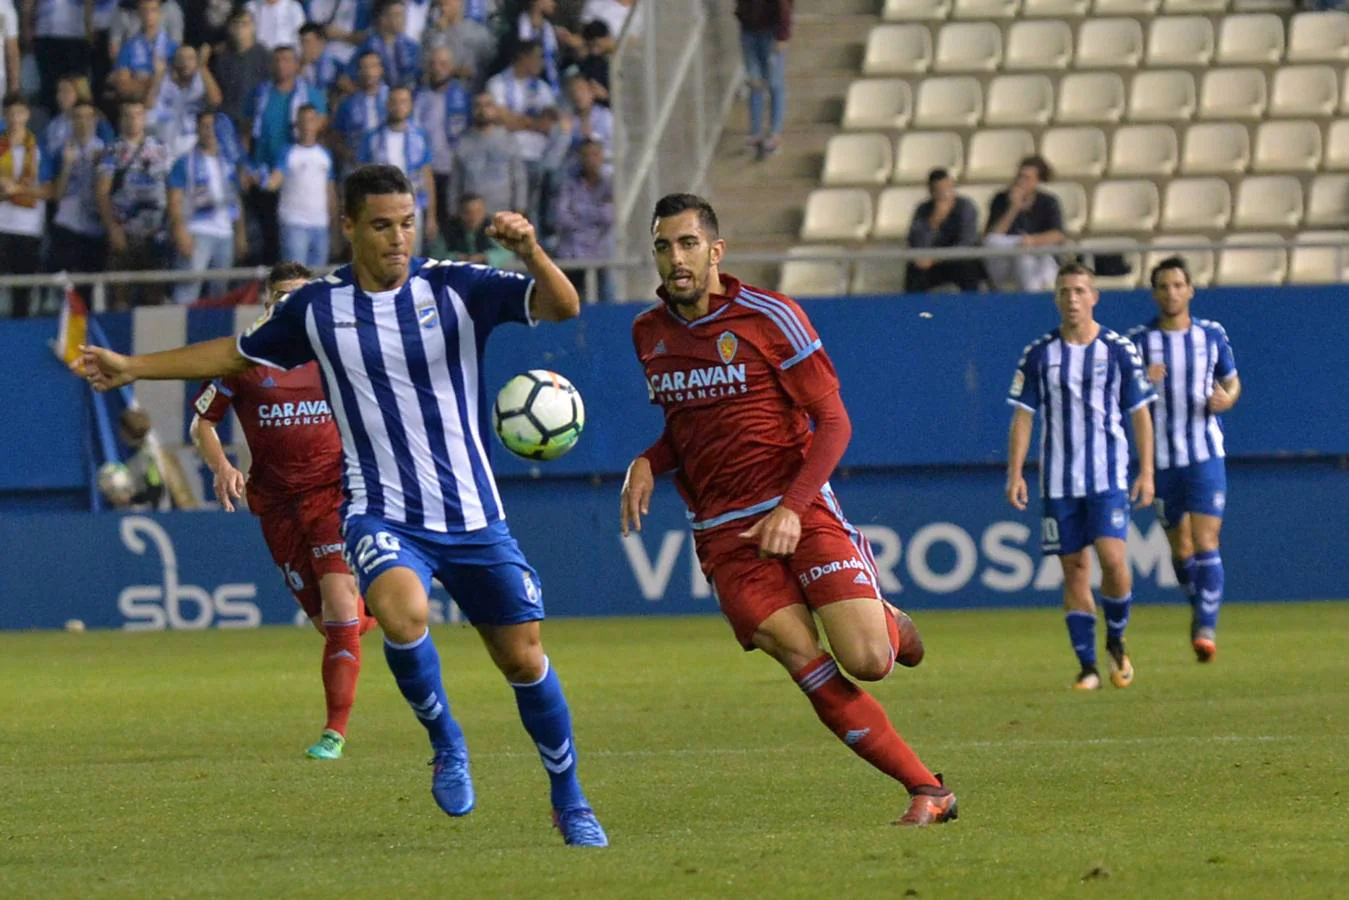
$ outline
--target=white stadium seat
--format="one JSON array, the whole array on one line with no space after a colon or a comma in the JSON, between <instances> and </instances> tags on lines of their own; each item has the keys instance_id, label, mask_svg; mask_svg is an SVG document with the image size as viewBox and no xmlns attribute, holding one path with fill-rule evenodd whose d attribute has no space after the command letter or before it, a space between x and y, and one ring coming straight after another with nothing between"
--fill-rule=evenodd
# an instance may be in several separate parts
<instances>
[{"instance_id":1,"label":"white stadium seat","mask_svg":"<svg viewBox=\"0 0 1349 900\"><path fill-rule=\"evenodd\" d=\"M1341 283L1349 276L1349 235L1342 231L1310 231L1299 233L1296 238L1297 244L1291 254L1289 281L1293 283ZM1301 246L1305 244L1332 244L1339 246Z\"/></svg>"},{"instance_id":2,"label":"white stadium seat","mask_svg":"<svg viewBox=\"0 0 1349 900\"><path fill-rule=\"evenodd\" d=\"M1163 11L1168 14L1179 13L1221 13L1227 10L1228 0L1164 0Z\"/></svg>"},{"instance_id":3,"label":"white stadium seat","mask_svg":"<svg viewBox=\"0 0 1349 900\"><path fill-rule=\"evenodd\" d=\"M908 21L943 20L950 14L951 0L886 0L882 17L887 21Z\"/></svg>"},{"instance_id":4,"label":"white stadium seat","mask_svg":"<svg viewBox=\"0 0 1349 900\"><path fill-rule=\"evenodd\" d=\"M981 233L986 226L988 213L993 197L999 192L1006 189L1007 181L1001 183L969 184L961 184L958 188L958 193L968 199L974 204L979 215L978 228Z\"/></svg>"},{"instance_id":5,"label":"white stadium seat","mask_svg":"<svg viewBox=\"0 0 1349 900\"><path fill-rule=\"evenodd\" d=\"M838 296L847 292L847 264L843 261L811 260L797 260L789 259L783 263L777 291L795 297L817 297ZM792 256L812 255L830 251L842 251L844 247L821 245L793 247L787 255Z\"/></svg>"},{"instance_id":6,"label":"white stadium seat","mask_svg":"<svg viewBox=\"0 0 1349 900\"><path fill-rule=\"evenodd\" d=\"M945 127L972 127L978 124L983 108L983 98L978 79L968 76L926 77L919 86L915 114L914 124L922 128Z\"/></svg>"},{"instance_id":7,"label":"white stadium seat","mask_svg":"<svg viewBox=\"0 0 1349 900\"><path fill-rule=\"evenodd\" d=\"M801 239L805 241L837 240L854 241L865 240L871 229L873 214L871 195L864 189L850 188L813 190L808 197L801 231Z\"/></svg>"},{"instance_id":8,"label":"white stadium seat","mask_svg":"<svg viewBox=\"0 0 1349 900\"><path fill-rule=\"evenodd\" d=\"M1268 13L1227 15L1222 21L1219 37L1217 61L1221 64L1246 63L1276 64L1283 58L1285 48L1283 24L1280 16Z\"/></svg>"},{"instance_id":9,"label":"white stadium seat","mask_svg":"<svg viewBox=\"0 0 1349 900\"><path fill-rule=\"evenodd\" d=\"M1267 103L1267 88L1264 74L1261 70L1253 68L1234 68L1230 69L1212 69L1204 74L1200 95L1200 117L1207 119L1258 119L1263 116Z\"/></svg>"},{"instance_id":10,"label":"white stadium seat","mask_svg":"<svg viewBox=\"0 0 1349 900\"><path fill-rule=\"evenodd\" d=\"M1055 196L1059 201L1065 232L1072 234L1080 233L1085 227L1088 217L1088 201L1085 189L1080 183L1073 181L1056 181L1042 185L1041 189Z\"/></svg>"},{"instance_id":11,"label":"white stadium seat","mask_svg":"<svg viewBox=\"0 0 1349 900\"><path fill-rule=\"evenodd\" d=\"M1187 121L1193 117L1198 106L1198 95L1194 76L1189 72L1177 70L1139 72L1134 78L1130 94L1128 118L1136 122Z\"/></svg>"},{"instance_id":12,"label":"white stadium seat","mask_svg":"<svg viewBox=\"0 0 1349 900\"><path fill-rule=\"evenodd\" d=\"M995 77L989 85L984 122L988 126L1011 125L1044 125L1051 119L1054 109L1054 95L1053 84L1047 75L1005 75Z\"/></svg>"},{"instance_id":13,"label":"white stadium seat","mask_svg":"<svg viewBox=\"0 0 1349 900\"><path fill-rule=\"evenodd\" d=\"M1333 115L1339 101L1340 91L1339 80L1334 69L1327 65L1307 65L1303 66L1284 66L1275 71L1270 96L1269 113L1273 116L1301 116L1324 117Z\"/></svg>"},{"instance_id":14,"label":"white stadium seat","mask_svg":"<svg viewBox=\"0 0 1349 900\"><path fill-rule=\"evenodd\" d=\"M1146 60L1149 67L1175 66L1207 66L1213 58L1215 47L1215 37L1212 23L1206 16L1171 16L1154 19L1150 28Z\"/></svg>"},{"instance_id":15,"label":"white stadium seat","mask_svg":"<svg viewBox=\"0 0 1349 900\"><path fill-rule=\"evenodd\" d=\"M822 181L824 185L883 184L889 180L893 164L893 150L890 138L884 134L856 133L835 135L829 139L826 147Z\"/></svg>"},{"instance_id":16,"label":"white stadium seat","mask_svg":"<svg viewBox=\"0 0 1349 900\"><path fill-rule=\"evenodd\" d=\"M1095 0L1092 11L1095 16L1128 16L1145 17L1155 15L1160 5L1160 0Z\"/></svg>"},{"instance_id":17,"label":"white stadium seat","mask_svg":"<svg viewBox=\"0 0 1349 900\"><path fill-rule=\"evenodd\" d=\"M1081 17L1086 14L1089 4L1089 0L1024 0L1022 11L1022 17Z\"/></svg>"},{"instance_id":18,"label":"white stadium seat","mask_svg":"<svg viewBox=\"0 0 1349 900\"><path fill-rule=\"evenodd\" d=\"M1163 124L1140 124L1119 127L1114 133L1110 169L1111 176L1171 176L1175 171L1179 161L1179 146L1175 131L1171 126Z\"/></svg>"},{"instance_id":19,"label":"white stadium seat","mask_svg":"<svg viewBox=\"0 0 1349 900\"><path fill-rule=\"evenodd\" d=\"M1076 67L1081 68L1134 68L1141 62L1143 55L1143 32L1139 21L1129 18L1106 18L1085 20L1079 30L1076 54Z\"/></svg>"},{"instance_id":20,"label":"white stadium seat","mask_svg":"<svg viewBox=\"0 0 1349 900\"><path fill-rule=\"evenodd\" d=\"M1184 178L1171 181L1167 187L1163 210L1162 228L1166 230L1179 229L1219 230L1226 227L1232 216L1232 204L1231 195L1227 182L1220 178Z\"/></svg>"},{"instance_id":21,"label":"white stadium seat","mask_svg":"<svg viewBox=\"0 0 1349 900\"><path fill-rule=\"evenodd\" d=\"M1073 57L1073 37L1071 28L1061 20L1038 21L1032 20L1014 22L1008 30L1003 67L1006 71L1024 70L1061 70L1067 68Z\"/></svg>"},{"instance_id":22,"label":"white stadium seat","mask_svg":"<svg viewBox=\"0 0 1349 900\"><path fill-rule=\"evenodd\" d=\"M1245 126L1238 123L1223 122L1219 123L1202 123L1191 126L1186 132L1182 162L1182 171L1186 174L1240 174L1250 166L1251 152L1249 135Z\"/></svg>"},{"instance_id":23,"label":"white stadium seat","mask_svg":"<svg viewBox=\"0 0 1349 900\"><path fill-rule=\"evenodd\" d=\"M1337 174L1323 174L1315 177L1310 187L1308 207L1305 220L1306 224L1314 226L1349 226L1349 175Z\"/></svg>"},{"instance_id":24,"label":"white stadium seat","mask_svg":"<svg viewBox=\"0 0 1349 900\"><path fill-rule=\"evenodd\" d=\"M1323 150L1321 129L1317 123L1306 120L1267 121L1259 126L1256 137L1252 171L1259 172L1311 172L1320 168Z\"/></svg>"},{"instance_id":25,"label":"white stadium seat","mask_svg":"<svg viewBox=\"0 0 1349 900\"><path fill-rule=\"evenodd\" d=\"M1249 176L1240 182L1232 225L1237 228L1294 228L1302 221L1304 209L1301 184L1299 179L1293 176L1270 175L1266 176Z\"/></svg>"},{"instance_id":26,"label":"white stadium seat","mask_svg":"<svg viewBox=\"0 0 1349 900\"><path fill-rule=\"evenodd\" d=\"M980 130L970 137L964 177L973 180L991 180L1010 179L1016 168L1019 160L1035 152L1035 142L1030 132L1019 129Z\"/></svg>"},{"instance_id":27,"label":"white stadium seat","mask_svg":"<svg viewBox=\"0 0 1349 900\"><path fill-rule=\"evenodd\" d=\"M1102 129L1090 126L1050 128L1041 137L1041 153L1059 176L1074 178L1098 178L1104 173L1108 158L1107 140Z\"/></svg>"},{"instance_id":28,"label":"white stadium seat","mask_svg":"<svg viewBox=\"0 0 1349 900\"><path fill-rule=\"evenodd\" d=\"M1288 51L1287 58L1289 62L1330 61L1340 61L1349 60L1349 12L1337 11L1311 11L1294 14L1289 27Z\"/></svg>"},{"instance_id":29,"label":"white stadium seat","mask_svg":"<svg viewBox=\"0 0 1349 900\"><path fill-rule=\"evenodd\" d=\"M1122 256L1129 268L1129 272L1123 275L1109 276L1097 274L1095 278L1096 287L1103 290L1127 290L1135 288L1143 277L1141 253L1138 249L1127 250L1111 249L1103 249L1113 245L1117 247L1122 243L1137 249L1139 244L1134 240L1122 237L1098 237L1080 241L1080 246L1083 251L1079 254L1087 265L1094 269L1098 269L1097 254L1091 251L1101 247L1103 253Z\"/></svg>"},{"instance_id":30,"label":"white stadium seat","mask_svg":"<svg viewBox=\"0 0 1349 900\"><path fill-rule=\"evenodd\" d=\"M1282 12L1291 15L1296 5L1299 0L1232 0L1232 11L1237 12L1247 12L1262 11Z\"/></svg>"},{"instance_id":31,"label":"white stadium seat","mask_svg":"<svg viewBox=\"0 0 1349 900\"><path fill-rule=\"evenodd\" d=\"M912 92L908 83L900 79L856 79L849 85L843 117L843 127L850 130L873 129L900 130L907 126L912 116Z\"/></svg>"},{"instance_id":32,"label":"white stadium seat","mask_svg":"<svg viewBox=\"0 0 1349 900\"><path fill-rule=\"evenodd\" d=\"M1083 123L1112 124L1118 122L1123 115L1125 103L1125 92L1123 79L1116 73L1073 73L1064 76L1059 83L1059 92L1056 123Z\"/></svg>"},{"instance_id":33,"label":"white stadium seat","mask_svg":"<svg viewBox=\"0 0 1349 900\"><path fill-rule=\"evenodd\" d=\"M1021 0L955 0L952 16L959 19L1009 19L1017 16L1021 6Z\"/></svg>"},{"instance_id":34,"label":"white stadium seat","mask_svg":"<svg viewBox=\"0 0 1349 900\"><path fill-rule=\"evenodd\" d=\"M908 261L900 259L860 259L855 262L850 290L853 295L884 294L902 293L905 285L905 277Z\"/></svg>"},{"instance_id":35,"label":"white stadium seat","mask_svg":"<svg viewBox=\"0 0 1349 900\"><path fill-rule=\"evenodd\" d=\"M985 22L953 22L943 26L938 35L933 70L939 72L991 72L998 68L1002 55L1002 31L996 24Z\"/></svg>"},{"instance_id":36,"label":"white stadium seat","mask_svg":"<svg viewBox=\"0 0 1349 900\"><path fill-rule=\"evenodd\" d=\"M928 71L932 61L932 45L931 34L925 25L902 24L898 25L883 25L873 28L869 34L863 64L864 73L870 75L919 74Z\"/></svg>"},{"instance_id":37,"label":"white stadium seat","mask_svg":"<svg viewBox=\"0 0 1349 900\"><path fill-rule=\"evenodd\" d=\"M927 187L905 186L887 188L880 193L877 203L875 228L872 237L879 239L906 240L916 207L930 197Z\"/></svg>"},{"instance_id":38,"label":"white stadium seat","mask_svg":"<svg viewBox=\"0 0 1349 900\"><path fill-rule=\"evenodd\" d=\"M1157 186L1152 180L1132 180L1102 181L1096 185L1092 202L1092 215L1090 219L1090 229L1093 233L1114 232L1149 232L1155 228L1159 217L1160 205Z\"/></svg>"},{"instance_id":39,"label":"white stadium seat","mask_svg":"<svg viewBox=\"0 0 1349 900\"><path fill-rule=\"evenodd\" d=\"M959 179L962 175L964 165L962 140L959 134L952 132L935 131L931 132L907 132L901 136L898 143L892 180L897 183L926 183L929 173L934 169L940 168L948 170L953 177Z\"/></svg>"},{"instance_id":40,"label":"white stadium seat","mask_svg":"<svg viewBox=\"0 0 1349 900\"><path fill-rule=\"evenodd\" d=\"M1225 237L1219 255L1215 283L1219 285L1260 285L1267 286L1280 285L1286 280L1288 272L1288 253L1281 245L1284 239L1278 234L1268 233L1251 233Z\"/></svg>"},{"instance_id":41,"label":"white stadium seat","mask_svg":"<svg viewBox=\"0 0 1349 900\"><path fill-rule=\"evenodd\" d=\"M1349 114L1349 69L1346 69L1344 77L1344 86L1343 97L1340 108L1341 113Z\"/></svg>"},{"instance_id":42,"label":"white stadium seat","mask_svg":"<svg viewBox=\"0 0 1349 900\"><path fill-rule=\"evenodd\" d=\"M1207 287L1213 279L1215 265L1214 254L1210 248L1213 242L1203 235L1183 234L1174 234L1158 238L1153 240L1144 262L1144 280L1154 266L1164 259L1171 256L1179 256L1184 260L1191 275L1192 283L1198 287ZM1197 246L1204 248L1199 250L1181 249L1177 248Z\"/></svg>"},{"instance_id":43,"label":"white stadium seat","mask_svg":"<svg viewBox=\"0 0 1349 900\"><path fill-rule=\"evenodd\" d=\"M1349 170L1349 120L1342 120L1332 122L1328 130L1324 161L1324 167L1329 170Z\"/></svg>"}]
</instances>

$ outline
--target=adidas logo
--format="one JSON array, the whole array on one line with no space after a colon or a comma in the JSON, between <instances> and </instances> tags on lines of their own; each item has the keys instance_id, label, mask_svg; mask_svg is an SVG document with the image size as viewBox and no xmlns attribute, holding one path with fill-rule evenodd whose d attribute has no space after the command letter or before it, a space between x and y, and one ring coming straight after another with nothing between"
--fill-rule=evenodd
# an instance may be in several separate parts
<instances>
[{"instance_id":1,"label":"adidas logo","mask_svg":"<svg viewBox=\"0 0 1349 900\"><path fill-rule=\"evenodd\" d=\"M869 578L865 573L859 572L853 580L854 584L870 586L871 583Z\"/></svg>"},{"instance_id":2,"label":"adidas logo","mask_svg":"<svg viewBox=\"0 0 1349 900\"><path fill-rule=\"evenodd\" d=\"M268 374L261 383L261 387L266 388L276 388L276 380Z\"/></svg>"},{"instance_id":3,"label":"adidas logo","mask_svg":"<svg viewBox=\"0 0 1349 900\"><path fill-rule=\"evenodd\" d=\"M665 354L667 351L665 339L660 339L653 350L653 354L658 355Z\"/></svg>"},{"instance_id":4,"label":"adidas logo","mask_svg":"<svg viewBox=\"0 0 1349 900\"><path fill-rule=\"evenodd\" d=\"M845 734L844 739L845 744L849 746L854 746L868 736L870 732L869 728L850 730Z\"/></svg>"}]
</instances>

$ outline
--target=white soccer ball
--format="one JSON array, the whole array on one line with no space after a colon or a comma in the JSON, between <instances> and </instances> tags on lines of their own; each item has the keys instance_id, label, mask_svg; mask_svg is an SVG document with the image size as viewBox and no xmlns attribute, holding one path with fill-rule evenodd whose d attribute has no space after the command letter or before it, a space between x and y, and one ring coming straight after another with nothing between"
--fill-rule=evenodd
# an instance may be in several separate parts
<instances>
[{"instance_id":1,"label":"white soccer ball","mask_svg":"<svg viewBox=\"0 0 1349 900\"><path fill-rule=\"evenodd\" d=\"M568 452L577 442L585 424L585 408L579 392L565 377L547 370L536 369L511 378L498 394L493 410L493 426L504 447L515 455L532 460L553 460Z\"/></svg>"},{"instance_id":2,"label":"white soccer ball","mask_svg":"<svg viewBox=\"0 0 1349 900\"><path fill-rule=\"evenodd\" d=\"M97 485L101 493L110 499L127 497L131 495L133 486L131 474L125 465L119 462L109 461L100 466L97 473Z\"/></svg>"}]
</instances>

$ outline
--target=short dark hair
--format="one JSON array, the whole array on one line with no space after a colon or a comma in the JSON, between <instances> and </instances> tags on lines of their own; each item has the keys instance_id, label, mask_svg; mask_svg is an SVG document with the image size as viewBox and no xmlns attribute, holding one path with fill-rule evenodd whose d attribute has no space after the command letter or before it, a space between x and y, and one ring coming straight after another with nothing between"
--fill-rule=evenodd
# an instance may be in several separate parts
<instances>
[{"instance_id":1,"label":"short dark hair","mask_svg":"<svg viewBox=\"0 0 1349 900\"><path fill-rule=\"evenodd\" d=\"M461 208L471 202L479 202L484 200L482 195L470 191L462 194L459 199L459 204Z\"/></svg>"},{"instance_id":2,"label":"short dark hair","mask_svg":"<svg viewBox=\"0 0 1349 900\"><path fill-rule=\"evenodd\" d=\"M298 52L295 46L288 44L280 44L271 49L274 56L283 52L289 52L298 56Z\"/></svg>"},{"instance_id":3,"label":"short dark hair","mask_svg":"<svg viewBox=\"0 0 1349 900\"><path fill-rule=\"evenodd\" d=\"M945 168L938 167L931 170L927 177L927 184L929 188L941 181L951 177L951 173Z\"/></svg>"},{"instance_id":4,"label":"short dark hair","mask_svg":"<svg viewBox=\"0 0 1349 900\"><path fill-rule=\"evenodd\" d=\"M1092 268L1077 260L1072 260L1062 264L1059 268L1056 274L1056 279L1066 276L1077 275L1084 275L1090 277L1094 281L1096 274Z\"/></svg>"},{"instance_id":5,"label":"short dark hair","mask_svg":"<svg viewBox=\"0 0 1349 900\"><path fill-rule=\"evenodd\" d=\"M1179 270L1183 275L1187 285L1193 282L1185 260L1176 254L1163 259L1154 266L1150 273L1150 286L1155 289L1159 275L1166 270Z\"/></svg>"},{"instance_id":6,"label":"short dark hair","mask_svg":"<svg viewBox=\"0 0 1349 900\"><path fill-rule=\"evenodd\" d=\"M312 103L304 103L297 109L296 114L298 119L298 115L307 111L317 113L319 112L317 107Z\"/></svg>"},{"instance_id":7,"label":"short dark hair","mask_svg":"<svg viewBox=\"0 0 1349 900\"><path fill-rule=\"evenodd\" d=\"M611 31L606 22L601 19L596 19L584 24L581 30L581 35L584 40L588 41L611 37Z\"/></svg>"},{"instance_id":8,"label":"short dark hair","mask_svg":"<svg viewBox=\"0 0 1349 900\"><path fill-rule=\"evenodd\" d=\"M716 213L709 201L698 195L690 193L674 193L665 195L657 203L654 209L651 227L653 232L659 219L677 215L690 210L697 210L700 224L710 241L719 239L719 225Z\"/></svg>"},{"instance_id":9,"label":"short dark hair","mask_svg":"<svg viewBox=\"0 0 1349 900\"><path fill-rule=\"evenodd\" d=\"M311 280L315 274L304 264L294 261L282 261L272 266L266 278L266 283L269 289L282 282L302 279L306 281Z\"/></svg>"},{"instance_id":10,"label":"short dark hair","mask_svg":"<svg viewBox=\"0 0 1349 900\"><path fill-rule=\"evenodd\" d=\"M376 195L406 194L415 196L414 187L404 172L396 166L381 164L373 164L359 167L346 177L343 184L343 205L344 213L348 218L355 219L359 214L367 197Z\"/></svg>"},{"instance_id":11,"label":"short dark hair","mask_svg":"<svg viewBox=\"0 0 1349 900\"><path fill-rule=\"evenodd\" d=\"M511 59L516 60L529 55L535 51L542 48L541 42L535 39L521 39L516 43Z\"/></svg>"},{"instance_id":12,"label":"short dark hair","mask_svg":"<svg viewBox=\"0 0 1349 900\"><path fill-rule=\"evenodd\" d=\"M371 49L367 49L358 53L356 58L358 66L367 57L373 57L380 61L382 67L383 60L378 51Z\"/></svg>"},{"instance_id":13,"label":"short dark hair","mask_svg":"<svg viewBox=\"0 0 1349 900\"><path fill-rule=\"evenodd\" d=\"M1018 165L1018 170L1029 167L1036 169L1038 175L1041 182L1047 182L1051 181L1053 174L1053 170L1045 158L1037 154L1033 154L1022 158Z\"/></svg>"},{"instance_id":14,"label":"short dark hair","mask_svg":"<svg viewBox=\"0 0 1349 900\"><path fill-rule=\"evenodd\" d=\"M3 110L7 110L15 106L22 106L28 109L28 103L21 93L16 90L5 95L3 101Z\"/></svg>"},{"instance_id":15,"label":"short dark hair","mask_svg":"<svg viewBox=\"0 0 1349 900\"><path fill-rule=\"evenodd\" d=\"M148 434L152 427L152 422L149 414L139 407L128 407L123 410L119 417L119 426L126 436L133 441L140 441Z\"/></svg>"},{"instance_id":16,"label":"short dark hair","mask_svg":"<svg viewBox=\"0 0 1349 900\"><path fill-rule=\"evenodd\" d=\"M227 24L234 24L245 19L252 21L254 18L250 10L245 6L241 6L232 13L227 20Z\"/></svg>"},{"instance_id":17,"label":"short dark hair","mask_svg":"<svg viewBox=\"0 0 1349 900\"><path fill-rule=\"evenodd\" d=\"M301 38L308 34L314 34L326 40L326 29L322 24L315 22L308 22L300 28L298 33Z\"/></svg>"}]
</instances>

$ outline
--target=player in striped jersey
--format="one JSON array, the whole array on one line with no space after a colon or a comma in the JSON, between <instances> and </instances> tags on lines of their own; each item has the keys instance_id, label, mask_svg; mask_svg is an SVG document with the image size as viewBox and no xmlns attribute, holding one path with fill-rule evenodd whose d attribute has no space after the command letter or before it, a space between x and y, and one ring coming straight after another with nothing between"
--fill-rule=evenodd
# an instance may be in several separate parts
<instances>
[{"instance_id":1,"label":"player in striped jersey","mask_svg":"<svg viewBox=\"0 0 1349 900\"><path fill-rule=\"evenodd\" d=\"M1224 587L1224 573L1218 543L1226 500L1225 448L1220 415L1233 408L1242 390L1227 332L1217 322L1193 318L1189 310L1194 291L1188 269L1178 256L1160 261L1151 271L1151 286L1160 314L1150 323L1132 330L1129 336L1138 347L1151 379L1162 395L1152 409L1157 465L1155 510L1170 543L1176 576L1192 607L1191 640L1198 661L1209 662L1216 653L1216 624Z\"/></svg>"},{"instance_id":2,"label":"player in striped jersey","mask_svg":"<svg viewBox=\"0 0 1349 900\"><path fill-rule=\"evenodd\" d=\"M579 297L567 277L538 245L531 223L515 213L498 213L488 233L522 259L530 277L483 266L412 258L416 225L415 188L397 167L378 165L360 168L345 180L343 229L353 248L353 262L289 295L237 340L225 338L151 355L128 357L88 346L73 366L102 391L139 379L200 379L239 374L260 363L288 369L316 359L343 444L344 537L352 570L385 635L385 655L399 688L429 734L434 752L432 794L443 812L464 816L476 805L463 732L451 716L437 653L428 630L430 579L440 579L478 630L491 656L514 690L522 721L537 747L550 780L554 821L568 845L607 846L607 838L580 788L569 707L539 638L543 609L539 582L507 528L483 437L489 428L482 396L482 353L492 328L506 322L560 321L579 315Z\"/></svg>"},{"instance_id":3,"label":"player in striped jersey","mask_svg":"<svg viewBox=\"0 0 1349 900\"><path fill-rule=\"evenodd\" d=\"M1102 684L1096 667L1095 608L1090 582L1089 546L1095 548L1102 570L1102 604L1105 613L1110 676L1116 688L1130 685L1134 670L1126 651L1124 634L1129 618L1132 585L1126 550L1131 500L1141 507L1152 502L1154 491L1152 424L1146 407L1157 398L1134 346L1125 338L1095 322L1093 310L1099 299L1092 270L1077 263L1062 265L1056 279L1055 301L1062 325L1026 347L1007 396L1015 408L1010 429L1006 498L1019 511L1028 507L1028 488L1022 473L1037 410L1041 413L1040 477L1043 508L1042 550L1060 556L1064 579L1063 595L1069 636L1081 667L1074 688L1097 690ZM1131 491L1128 487L1129 456L1124 416L1131 417L1139 470Z\"/></svg>"}]
</instances>

